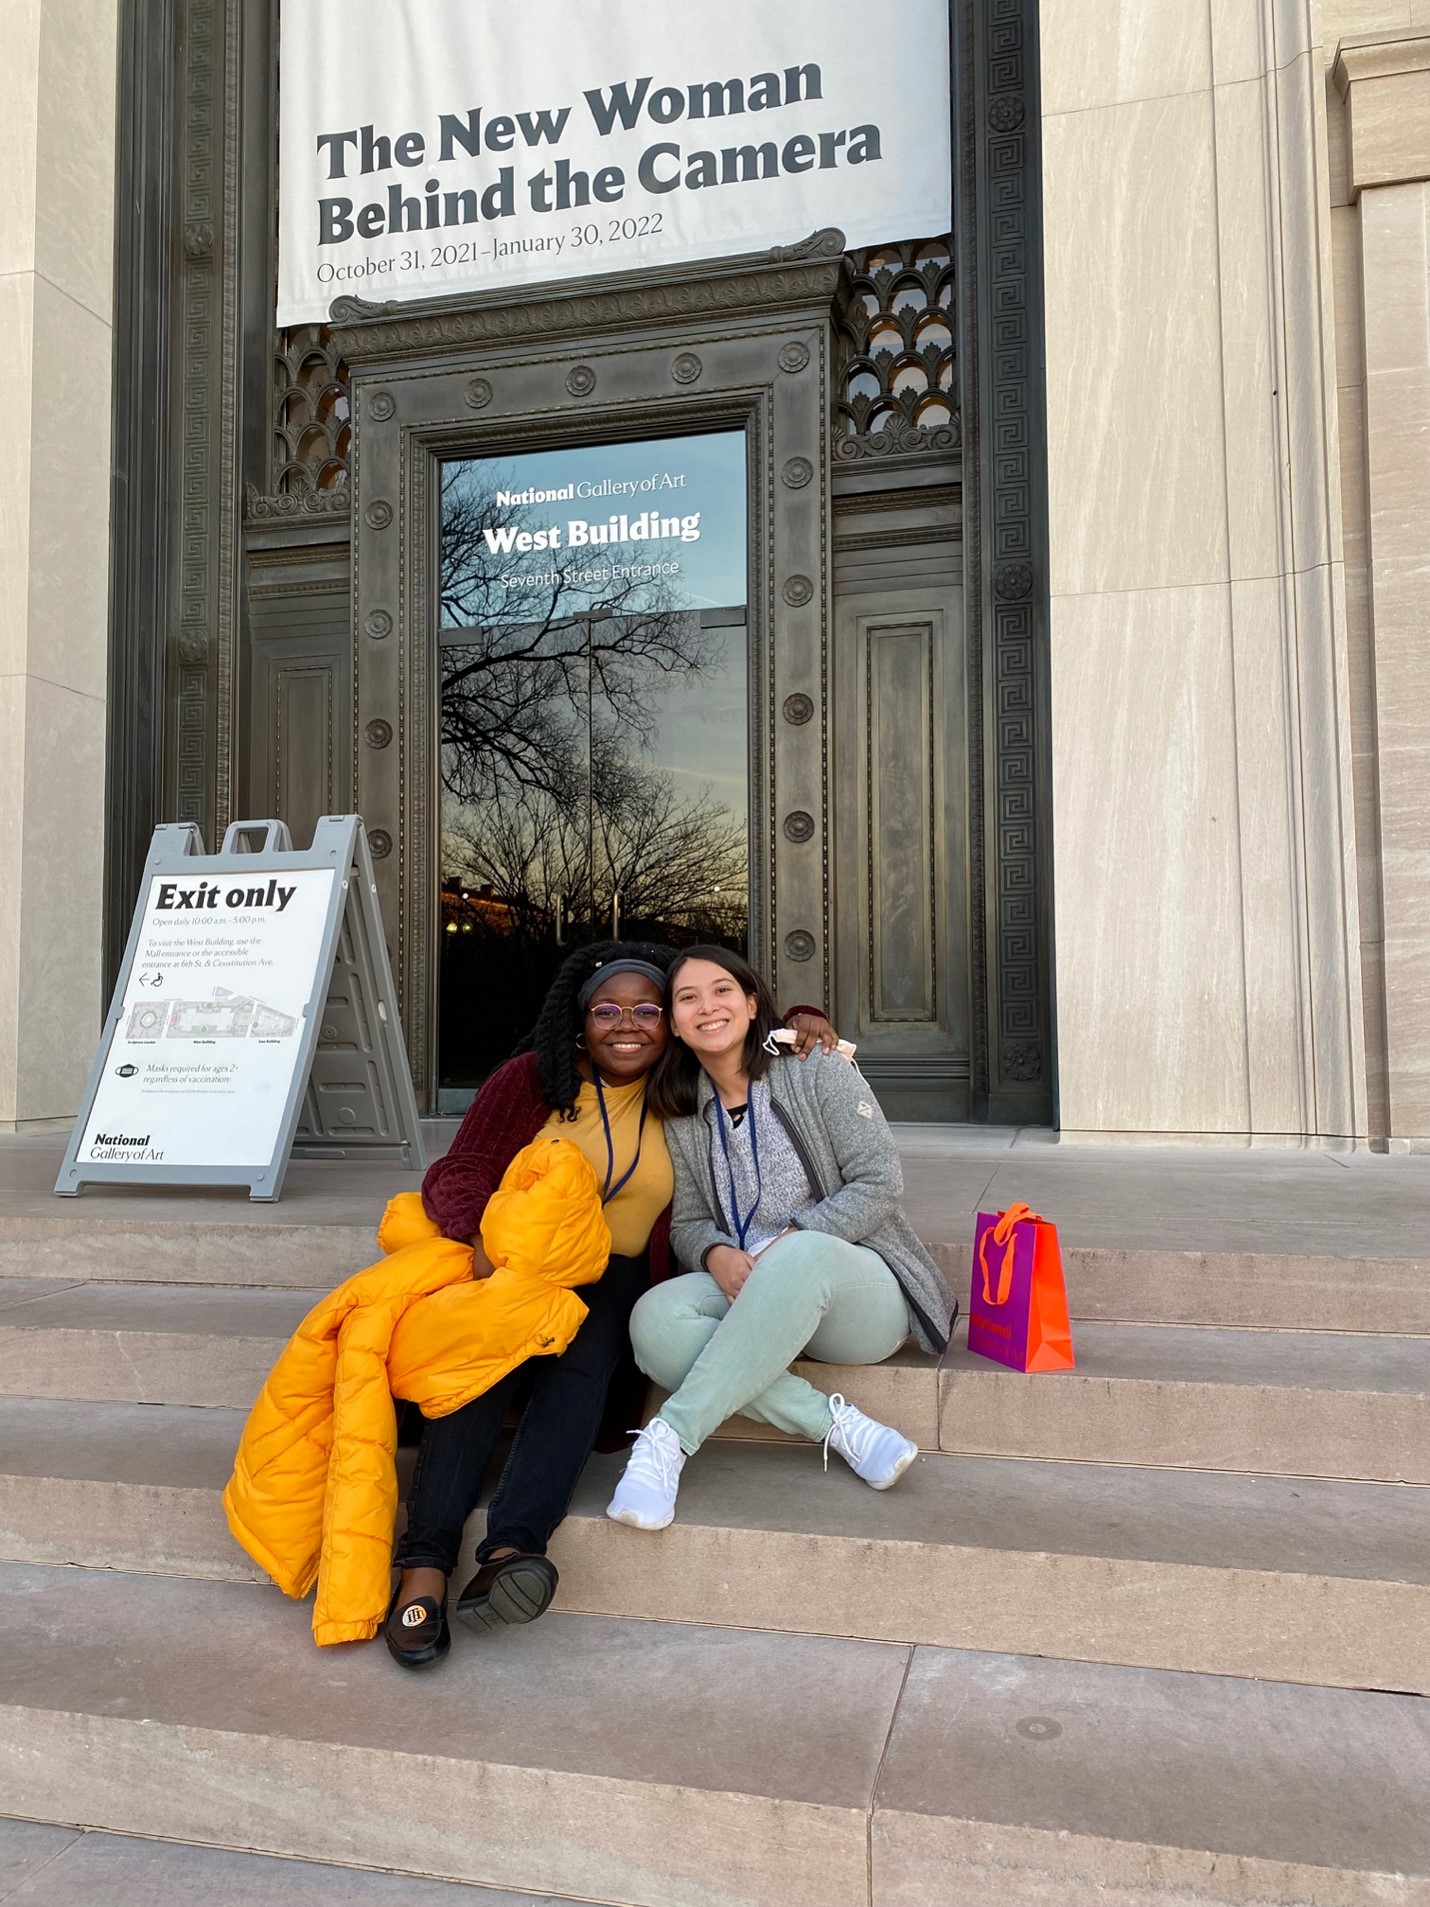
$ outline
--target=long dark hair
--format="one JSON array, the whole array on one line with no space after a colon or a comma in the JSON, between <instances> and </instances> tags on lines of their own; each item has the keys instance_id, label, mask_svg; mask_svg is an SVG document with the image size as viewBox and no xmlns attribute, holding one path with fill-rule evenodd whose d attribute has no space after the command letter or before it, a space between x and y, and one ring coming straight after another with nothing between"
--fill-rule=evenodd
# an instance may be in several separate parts
<instances>
[{"instance_id":1,"label":"long dark hair","mask_svg":"<svg viewBox=\"0 0 1430 1907\"><path fill-rule=\"evenodd\" d=\"M746 995L755 997L756 1011L746 1035L742 1063L744 1072L752 1081L764 1077L773 1062L767 1042L771 1033L782 1024L770 987L744 958L727 948L713 945L701 945L681 950L668 967L666 985L667 1020L670 1030L666 1050L652 1071L647 1088L647 1102L653 1112L666 1119L688 1116L697 1110L699 1081L702 1069L696 1055L674 1034L673 1015L674 993L680 971L689 961L704 960L719 966L734 979Z\"/></svg>"},{"instance_id":2,"label":"long dark hair","mask_svg":"<svg viewBox=\"0 0 1430 1907\"><path fill-rule=\"evenodd\" d=\"M533 1029L515 1048L515 1053L535 1051L543 1102L567 1121L576 1118L576 1103L582 1083L576 1041L582 1030L584 1017L577 998L584 983L606 962L620 957L644 960L665 972L676 957L674 948L664 944L609 940L578 948L566 959L553 980Z\"/></svg>"}]
</instances>

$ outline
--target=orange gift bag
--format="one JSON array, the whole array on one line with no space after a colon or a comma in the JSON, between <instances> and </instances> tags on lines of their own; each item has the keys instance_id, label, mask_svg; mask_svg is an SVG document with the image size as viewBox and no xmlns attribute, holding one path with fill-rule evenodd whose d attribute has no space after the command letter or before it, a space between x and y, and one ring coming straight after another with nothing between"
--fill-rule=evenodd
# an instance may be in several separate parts
<instances>
[{"instance_id":1,"label":"orange gift bag","mask_svg":"<svg viewBox=\"0 0 1430 1907\"><path fill-rule=\"evenodd\" d=\"M999 1214L978 1213L973 1259L968 1338L969 1350L1023 1372L1052 1371L1075 1367L1064 1277L1056 1226L1031 1212L1028 1206L1020 1203Z\"/></svg>"}]
</instances>

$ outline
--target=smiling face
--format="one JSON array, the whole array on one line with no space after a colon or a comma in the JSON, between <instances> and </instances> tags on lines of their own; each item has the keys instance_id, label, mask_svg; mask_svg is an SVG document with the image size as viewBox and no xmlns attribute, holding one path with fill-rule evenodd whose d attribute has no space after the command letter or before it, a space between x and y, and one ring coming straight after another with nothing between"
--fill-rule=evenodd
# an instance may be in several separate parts
<instances>
[{"instance_id":1,"label":"smiling face","mask_svg":"<svg viewBox=\"0 0 1430 1907\"><path fill-rule=\"evenodd\" d=\"M584 1015L583 1032L587 1054L608 1084L629 1084L649 1072L664 1051L667 1038L667 1024L664 1014L650 1026L635 1025L631 1009L662 1006L662 991L653 981L640 973L624 972L602 982L589 1001ZM616 1026L602 1026L592 1010L602 1006L624 1008Z\"/></svg>"},{"instance_id":2,"label":"smiling face","mask_svg":"<svg viewBox=\"0 0 1430 1907\"><path fill-rule=\"evenodd\" d=\"M746 994L735 977L713 961L698 958L682 962L675 978L671 1007L673 1030L702 1061L742 1051L749 1029L759 1009L755 994Z\"/></svg>"}]
</instances>

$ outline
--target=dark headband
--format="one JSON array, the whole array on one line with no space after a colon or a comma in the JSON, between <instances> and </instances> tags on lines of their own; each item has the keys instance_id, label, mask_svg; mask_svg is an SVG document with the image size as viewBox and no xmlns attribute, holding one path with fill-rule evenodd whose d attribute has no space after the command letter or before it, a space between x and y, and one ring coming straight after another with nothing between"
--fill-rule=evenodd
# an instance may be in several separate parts
<instances>
[{"instance_id":1,"label":"dark headband","mask_svg":"<svg viewBox=\"0 0 1430 1907\"><path fill-rule=\"evenodd\" d=\"M649 961L633 957L618 957L602 963L582 985L577 996L579 1008L584 1011L593 995L605 981L621 973L638 973L650 979L660 990L664 990L667 974Z\"/></svg>"}]
</instances>

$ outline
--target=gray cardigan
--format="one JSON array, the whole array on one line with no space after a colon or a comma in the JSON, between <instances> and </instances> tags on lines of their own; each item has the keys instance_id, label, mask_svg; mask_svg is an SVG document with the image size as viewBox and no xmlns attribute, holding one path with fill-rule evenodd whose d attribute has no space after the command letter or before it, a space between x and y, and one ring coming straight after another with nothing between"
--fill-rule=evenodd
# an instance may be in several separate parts
<instances>
[{"instance_id":1,"label":"gray cardigan","mask_svg":"<svg viewBox=\"0 0 1430 1907\"><path fill-rule=\"evenodd\" d=\"M916 1338L925 1350L938 1354L945 1349L959 1310L955 1297L901 1211L902 1169L890 1130L870 1086L844 1057L815 1051L806 1059L776 1058L767 1075L772 1104L806 1169L817 1204L799 1218L802 1229L822 1231L873 1250L891 1267L908 1301ZM736 1243L715 1191L708 1153L713 1086L702 1072L695 1115L666 1121L665 1130L675 1173L671 1236L672 1248L685 1265L699 1268L712 1245Z\"/></svg>"}]
</instances>

